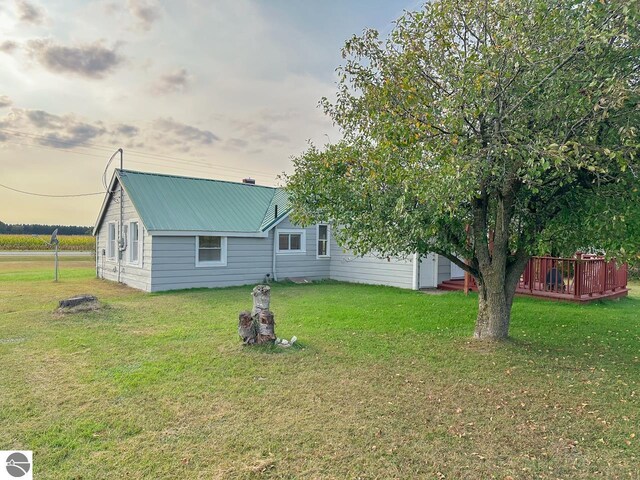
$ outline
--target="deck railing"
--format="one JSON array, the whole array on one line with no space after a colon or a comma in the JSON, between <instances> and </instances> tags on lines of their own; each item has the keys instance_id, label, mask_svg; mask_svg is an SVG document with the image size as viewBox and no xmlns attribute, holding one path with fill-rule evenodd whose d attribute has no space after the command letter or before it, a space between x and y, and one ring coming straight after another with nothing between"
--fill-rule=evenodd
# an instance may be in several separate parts
<instances>
[{"instance_id":1,"label":"deck railing","mask_svg":"<svg viewBox=\"0 0 640 480\"><path fill-rule=\"evenodd\" d=\"M573 258L545 257L533 257L528 263L520 279L517 289L518 293L527 293L536 295L578 299L597 296L607 296L626 288L627 282L627 264L619 264L614 260L608 261L602 257L588 256L584 255Z\"/></svg>"}]
</instances>

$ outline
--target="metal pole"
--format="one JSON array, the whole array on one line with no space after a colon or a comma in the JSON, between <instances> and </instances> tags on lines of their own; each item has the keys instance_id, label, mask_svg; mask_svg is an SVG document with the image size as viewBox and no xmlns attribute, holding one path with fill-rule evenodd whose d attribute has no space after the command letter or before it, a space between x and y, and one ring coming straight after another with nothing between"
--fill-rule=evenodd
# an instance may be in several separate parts
<instances>
[{"instance_id":1,"label":"metal pole","mask_svg":"<svg viewBox=\"0 0 640 480\"><path fill-rule=\"evenodd\" d=\"M55 260L54 259L55 269L55 274L54 281L57 282L58 280L58 243L56 243L55 246L55 252L54 256Z\"/></svg>"},{"instance_id":2,"label":"metal pole","mask_svg":"<svg viewBox=\"0 0 640 480\"><path fill-rule=\"evenodd\" d=\"M118 254L118 282L122 281L121 280L121 269L122 255L125 247L124 244L124 240L123 231L124 227L123 222L124 213L123 196L123 187L121 178L119 179L120 195L120 226L119 231ZM121 148L119 149L120 157L120 175L123 168L123 149Z\"/></svg>"}]
</instances>

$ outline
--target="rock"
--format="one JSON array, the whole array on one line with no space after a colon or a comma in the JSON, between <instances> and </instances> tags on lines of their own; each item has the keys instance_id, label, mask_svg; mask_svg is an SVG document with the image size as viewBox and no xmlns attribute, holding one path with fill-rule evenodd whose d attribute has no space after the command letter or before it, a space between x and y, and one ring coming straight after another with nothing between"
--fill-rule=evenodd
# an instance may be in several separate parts
<instances>
[{"instance_id":1,"label":"rock","mask_svg":"<svg viewBox=\"0 0 640 480\"><path fill-rule=\"evenodd\" d=\"M295 336L293 336L290 341L291 346L292 345L297 341L297 337Z\"/></svg>"}]
</instances>

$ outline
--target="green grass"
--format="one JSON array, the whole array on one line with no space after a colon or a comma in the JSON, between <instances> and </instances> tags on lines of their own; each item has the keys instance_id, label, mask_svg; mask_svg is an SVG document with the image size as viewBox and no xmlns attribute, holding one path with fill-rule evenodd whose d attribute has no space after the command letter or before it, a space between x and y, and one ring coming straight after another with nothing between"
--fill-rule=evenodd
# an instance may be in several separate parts
<instances>
[{"instance_id":1,"label":"green grass","mask_svg":"<svg viewBox=\"0 0 640 480\"><path fill-rule=\"evenodd\" d=\"M38 479L185 478L527 478L570 479L637 478L640 455L640 286L635 284L628 299L581 306L518 297L514 306L510 343L484 344L471 341L477 298L456 293L432 295L383 287L326 283L308 285L274 284L272 305L280 337L301 339L296 349L242 348L236 333L238 311L251 307L250 287L147 294L95 279L91 260L62 258L60 283L52 283L49 260L0 258L0 449L34 449L35 474ZM105 307L98 311L66 315L54 314L57 300L78 293L96 293Z\"/></svg>"}]
</instances>

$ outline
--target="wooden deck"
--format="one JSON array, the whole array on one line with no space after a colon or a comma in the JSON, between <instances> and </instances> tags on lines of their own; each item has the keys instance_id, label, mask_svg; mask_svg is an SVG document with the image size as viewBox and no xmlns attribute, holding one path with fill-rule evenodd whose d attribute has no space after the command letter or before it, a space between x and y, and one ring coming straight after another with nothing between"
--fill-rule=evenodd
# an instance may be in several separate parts
<instances>
[{"instance_id":1,"label":"wooden deck","mask_svg":"<svg viewBox=\"0 0 640 480\"><path fill-rule=\"evenodd\" d=\"M540 257L533 257L525 268L516 290L517 294L553 300L559 300L583 303L598 300L619 298L628 295L627 282L627 264L618 265L614 260L608 261L602 258L582 256L574 258ZM451 279L440 284L438 288L444 290L464 290L464 279ZM475 282L471 277L469 284L471 290L478 291Z\"/></svg>"}]
</instances>

